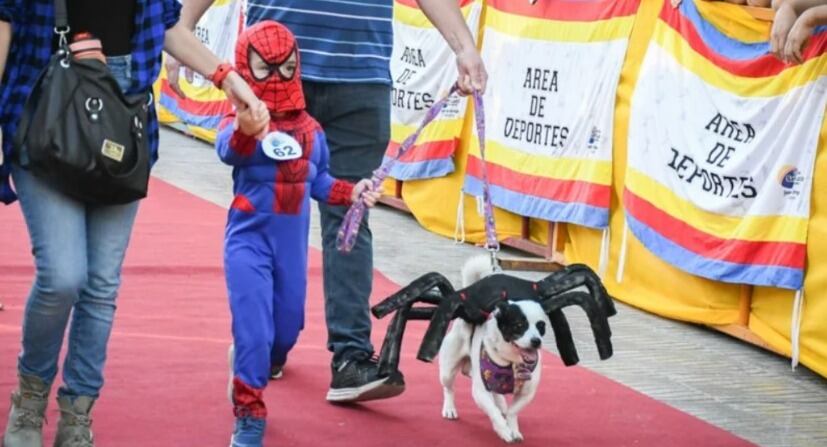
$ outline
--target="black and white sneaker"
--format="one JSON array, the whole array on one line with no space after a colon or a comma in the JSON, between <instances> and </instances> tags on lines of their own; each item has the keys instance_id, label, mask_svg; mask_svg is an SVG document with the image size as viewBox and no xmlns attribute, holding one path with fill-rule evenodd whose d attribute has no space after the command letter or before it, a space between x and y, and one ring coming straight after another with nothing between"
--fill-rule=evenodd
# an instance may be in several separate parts
<instances>
[{"instance_id":1,"label":"black and white sneaker","mask_svg":"<svg viewBox=\"0 0 827 447\"><path fill-rule=\"evenodd\" d=\"M270 372L270 380L277 380L282 378L283 376L284 365L271 365Z\"/></svg>"},{"instance_id":2,"label":"black and white sneaker","mask_svg":"<svg viewBox=\"0 0 827 447\"><path fill-rule=\"evenodd\" d=\"M332 378L331 385L326 398L329 402L340 403L348 403L391 398L404 392L405 386L404 379L401 373L395 373L388 377L378 377L378 361L365 353L364 356L352 358L345 361L338 366L332 368Z\"/></svg>"}]
</instances>

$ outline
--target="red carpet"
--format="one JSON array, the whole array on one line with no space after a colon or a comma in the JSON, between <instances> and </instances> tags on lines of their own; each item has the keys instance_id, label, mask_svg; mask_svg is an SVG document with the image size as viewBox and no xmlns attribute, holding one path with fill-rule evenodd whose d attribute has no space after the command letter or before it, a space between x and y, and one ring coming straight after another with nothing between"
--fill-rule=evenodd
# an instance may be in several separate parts
<instances>
[{"instance_id":1,"label":"red carpet","mask_svg":"<svg viewBox=\"0 0 827 447\"><path fill-rule=\"evenodd\" d=\"M143 202L126 263L124 281L106 371L107 382L94 413L94 425L98 446L185 447L227 446L232 424L232 413L226 398L227 365L226 352L230 342L228 313L221 262L225 210L159 181L152 182L152 198ZM266 393L270 414L266 445L293 446L416 446L501 445L485 416L473 404L467 378L458 379L459 422L441 420L441 393L436 366L414 360L415 349L425 328L423 322L410 325L402 368L408 384L406 393L392 400L349 407L335 407L324 402L330 374L322 305L320 255L314 251L311 257L307 327L288 364L283 381L273 383ZM739 438L583 368L564 368L554 355L545 356L542 387L535 401L521 415L521 428L528 446L726 446L751 445ZM0 299L7 307L0 315L0 427L4 427L9 395L15 380L15 356L18 350L24 296L29 290L32 273L28 237L17 205L0 209ZM374 297L381 298L395 291L398 286L377 274ZM58 416L53 399L48 412L47 440L50 444ZM373 337L378 349L386 321L380 321Z\"/></svg>"}]
</instances>

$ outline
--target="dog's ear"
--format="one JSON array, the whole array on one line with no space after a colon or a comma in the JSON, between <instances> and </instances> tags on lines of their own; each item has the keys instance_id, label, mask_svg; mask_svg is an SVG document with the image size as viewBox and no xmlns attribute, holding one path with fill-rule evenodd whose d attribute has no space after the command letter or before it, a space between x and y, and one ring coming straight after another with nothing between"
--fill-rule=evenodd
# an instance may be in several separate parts
<instances>
[{"instance_id":1,"label":"dog's ear","mask_svg":"<svg viewBox=\"0 0 827 447\"><path fill-rule=\"evenodd\" d=\"M498 315L504 315L507 311L510 304L507 300L502 300L497 303L497 304L496 308L498 312Z\"/></svg>"}]
</instances>

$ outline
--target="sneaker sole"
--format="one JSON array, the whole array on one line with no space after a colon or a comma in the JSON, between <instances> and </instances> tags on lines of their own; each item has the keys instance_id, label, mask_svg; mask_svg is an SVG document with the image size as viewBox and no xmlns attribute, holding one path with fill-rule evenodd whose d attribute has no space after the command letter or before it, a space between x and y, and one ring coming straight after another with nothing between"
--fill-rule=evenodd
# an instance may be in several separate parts
<instances>
[{"instance_id":1,"label":"sneaker sole","mask_svg":"<svg viewBox=\"0 0 827 447\"><path fill-rule=\"evenodd\" d=\"M227 388L227 396L230 404L234 404L233 400L233 396L234 364L234 345L231 345L228 351L229 376Z\"/></svg>"},{"instance_id":2,"label":"sneaker sole","mask_svg":"<svg viewBox=\"0 0 827 447\"><path fill-rule=\"evenodd\" d=\"M406 385L397 383L387 383L389 378L383 378L359 387L353 388L330 389L326 397L327 401L337 403L344 403L359 402L383 399L394 397L403 393Z\"/></svg>"}]
</instances>

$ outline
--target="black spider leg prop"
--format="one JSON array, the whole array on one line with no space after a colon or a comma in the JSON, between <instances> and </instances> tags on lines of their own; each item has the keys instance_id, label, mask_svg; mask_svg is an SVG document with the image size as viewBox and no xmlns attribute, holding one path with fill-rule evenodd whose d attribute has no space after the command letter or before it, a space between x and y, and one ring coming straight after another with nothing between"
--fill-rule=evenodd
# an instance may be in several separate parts
<instances>
[{"instance_id":1,"label":"black spider leg prop","mask_svg":"<svg viewBox=\"0 0 827 447\"><path fill-rule=\"evenodd\" d=\"M378 364L378 377L387 377L397 372L399 365L401 349L401 345L407 322L410 320L430 320L438 307L434 306L426 307L413 307L413 303L408 303L401 309L397 311L388 327L384 341L380 352Z\"/></svg>"},{"instance_id":2,"label":"black spider leg prop","mask_svg":"<svg viewBox=\"0 0 827 447\"><path fill-rule=\"evenodd\" d=\"M588 317L595 340L601 361L611 357L613 353L613 349L611 341L611 333L607 316L602 310L595 299L590 294L583 292L570 292L552 296L543 296L541 303L545 311L549 313L560 310L565 307L576 305L582 308Z\"/></svg>"},{"instance_id":3,"label":"black spider leg prop","mask_svg":"<svg viewBox=\"0 0 827 447\"><path fill-rule=\"evenodd\" d=\"M540 294L546 296L558 295L572 290L578 287L584 286L589 290L589 294L595 299L600 307L602 312L608 317L614 316L617 312L612 299L608 293L599 277L592 269L585 265L581 264L572 264L557 272L551 274L538 282Z\"/></svg>"},{"instance_id":4,"label":"black spider leg prop","mask_svg":"<svg viewBox=\"0 0 827 447\"><path fill-rule=\"evenodd\" d=\"M424 275L394 294L372 307L372 312L375 317L380 319L395 311L397 312L388 328L379 357L379 374L381 378L398 371L399 358L401 349L401 344L408 319L423 320L431 320L437 310L437 306L443 302L446 295L452 295L454 291L453 287L444 276L435 272ZM427 302L434 307L413 307L414 302ZM441 292L435 296L432 292L435 287Z\"/></svg>"},{"instance_id":5,"label":"black spider leg prop","mask_svg":"<svg viewBox=\"0 0 827 447\"><path fill-rule=\"evenodd\" d=\"M427 294L434 288L438 288L443 298L454 293L453 285L442 275L433 271L424 275L414 281L399 291L372 307L372 313L376 318L381 319L392 312L402 309L406 304L415 302Z\"/></svg>"},{"instance_id":6,"label":"black spider leg prop","mask_svg":"<svg viewBox=\"0 0 827 447\"><path fill-rule=\"evenodd\" d=\"M575 365L579 362L579 358L573 338L570 327L565 315L562 310L558 310L547 311L547 313L554 335L556 345L560 356L565 366L571 366Z\"/></svg>"}]
</instances>

